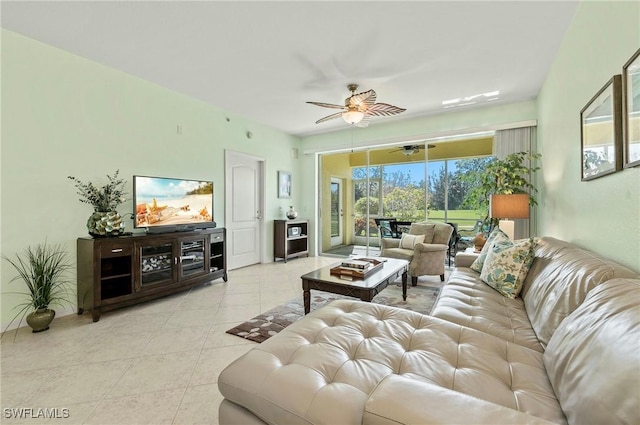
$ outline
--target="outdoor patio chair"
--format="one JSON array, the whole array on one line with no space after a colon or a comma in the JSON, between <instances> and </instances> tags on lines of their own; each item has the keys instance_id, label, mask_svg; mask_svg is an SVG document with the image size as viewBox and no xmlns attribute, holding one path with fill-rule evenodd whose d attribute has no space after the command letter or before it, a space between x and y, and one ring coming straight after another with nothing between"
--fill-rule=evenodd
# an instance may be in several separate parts
<instances>
[{"instance_id":1,"label":"outdoor patio chair","mask_svg":"<svg viewBox=\"0 0 640 425\"><path fill-rule=\"evenodd\" d=\"M458 245L460 238L458 231L458 227L456 223L446 223L453 227L453 231L449 241L447 254L448 260L448 265L450 266L452 265L452 261L458 251Z\"/></svg>"},{"instance_id":2,"label":"outdoor patio chair","mask_svg":"<svg viewBox=\"0 0 640 425\"><path fill-rule=\"evenodd\" d=\"M399 238L399 236L393 225L396 222L396 218L375 218L374 220L377 226L378 226L380 238Z\"/></svg>"}]
</instances>

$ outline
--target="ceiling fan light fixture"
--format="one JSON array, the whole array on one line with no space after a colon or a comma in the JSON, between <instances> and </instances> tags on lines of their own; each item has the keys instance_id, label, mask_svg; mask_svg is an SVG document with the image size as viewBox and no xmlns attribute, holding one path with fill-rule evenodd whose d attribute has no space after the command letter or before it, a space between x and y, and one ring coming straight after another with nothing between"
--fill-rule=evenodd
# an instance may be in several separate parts
<instances>
[{"instance_id":1,"label":"ceiling fan light fixture","mask_svg":"<svg viewBox=\"0 0 640 425\"><path fill-rule=\"evenodd\" d=\"M363 112L357 111L347 111L343 113L342 112L342 117L345 122L349 124L356 124L362 121L365 115Z\"/></svg>"},{"instance_id":2,"label":"ceiling fan light fixture","mask_svg":"<svg viewBox=\"0 0 640 425\"><path fill-rule=\"evenodd\" d=\"M406 109L384 103L376 103L377 95L374 90L369 90L359 93L355 93L359 86L355 84L349 84L348 87L352 95L345 99L344 105L321 102L314 102L308 101L307 103L322 107L341 110L343 112L337 112L322 118L316 121L317 124L342 117L346 123L360 127L367 127L369 123L369 118L373 116L380 117L396 115L406 111Z\"/></svg>"},{"instance_id":3,"label":"ceiling fan light fixture","mask_svg":"<svg viewBox=\"0 0 640 425\"><path fill-rule=\"evenodd\" d=\"M418 152L418 151L412 148L410 149L406 149L401 152L406 156L410 156L413 155L413 154Z\"/></svg>"}]
</instances>

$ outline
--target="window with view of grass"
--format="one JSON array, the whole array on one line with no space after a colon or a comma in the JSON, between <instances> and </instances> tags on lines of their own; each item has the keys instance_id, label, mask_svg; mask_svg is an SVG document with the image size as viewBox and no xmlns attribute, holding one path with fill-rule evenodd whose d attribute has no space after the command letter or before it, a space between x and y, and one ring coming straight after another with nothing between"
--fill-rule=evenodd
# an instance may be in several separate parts
<instances>
[{"instance_id":1,"label":"window with view of grass","mask_svg":"<svg viewBox=\"0 0 640 425\"><path fill-rule=\"evenodd\" d=\"M485 168L491 157L478 158L454 159L428 161L428 165L421 161L365 167L356 167L352 168L354 205L354 237L365 237L369 231L369 237L378 237L378 231L375 222L375 218L389 217L401 221L415 222L429 220L455 223L463 236L475 236L477 222L482 219L484 212L475 210L470 206L465 204L466 195L475 183L464 179L463 175L471 171Z\"/></svg>"},{"instance_id":2,"label":"window with view of grass","mask_svg":"<svg viewBox=\"0 0 640 425\"><path fill-rule=\"evenodd\" d=\"M476 210L465 202L467 194L473 187L475 182L463 179L465 175L473 171L484 169L493 157L480 157L478 158L452 159L429 162L429 220L455 223L461 236L473 237L477 232L478 221L482 219L486 212Z\"/></svg>"}]
</instances>

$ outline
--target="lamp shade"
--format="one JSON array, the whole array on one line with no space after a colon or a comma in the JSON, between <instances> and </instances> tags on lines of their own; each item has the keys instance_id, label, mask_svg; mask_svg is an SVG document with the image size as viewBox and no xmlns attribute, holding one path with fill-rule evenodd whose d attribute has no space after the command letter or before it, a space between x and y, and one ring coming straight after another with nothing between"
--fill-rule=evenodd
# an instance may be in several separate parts
<instances>
[{"instance_id":1,"label":"lamp shade","mask_svg":"<svg viewBox=\"0 0 640 425\"><path fill-rule=\"evenodd\" d=\"M490 206L490 214L492 218L503 218L507 219L522 218L529 218L529 195L525 193L521 194L491 195Z\"/></svg>"}]
</instances>

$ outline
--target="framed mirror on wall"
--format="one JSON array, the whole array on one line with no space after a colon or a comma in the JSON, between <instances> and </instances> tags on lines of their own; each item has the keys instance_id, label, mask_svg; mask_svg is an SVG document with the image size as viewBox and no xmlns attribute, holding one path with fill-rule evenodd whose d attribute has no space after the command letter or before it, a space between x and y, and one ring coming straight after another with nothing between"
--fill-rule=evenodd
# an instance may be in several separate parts
<instances>
[{"instance_id":1,"label":"framed mirror on wall","mask_svg":"<svg viewBox=\"0 0 640 425\"><path fill-rule=\"evenodd\" d=\"M622 102L621 75L615 75L599 90L580 112L581 128L581 177L582 181L592 180L618 171L622 168Z\"/></svg>"},{"instance_id":2,"label":"framed mirror on wall","mask_svg":"<svg viewBox=\"0 0 640 425\"><path fill-rule=\"evenodd\" d=\"M623 101L622 106L624 142L624 168L640 166L640 50L639 48L623 67L622 82Z\"/></svg>"}]
</instances>

